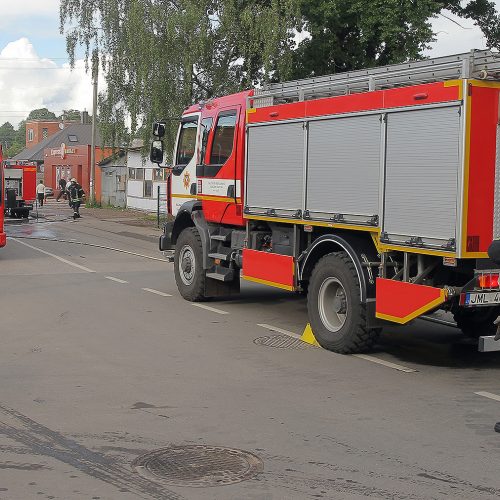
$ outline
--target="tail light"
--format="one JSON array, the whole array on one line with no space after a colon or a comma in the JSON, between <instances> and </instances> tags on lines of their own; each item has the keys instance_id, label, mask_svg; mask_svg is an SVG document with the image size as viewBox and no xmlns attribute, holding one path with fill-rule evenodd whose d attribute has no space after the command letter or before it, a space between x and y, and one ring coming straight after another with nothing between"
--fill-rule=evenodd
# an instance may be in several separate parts
<instances>
[{"instance_id":1,"label":"tail light","mask_svg":"<svg viewBox=\"0 0 500 500\"><path fill-rule=\"evenodd\" d=\"M499 288L499 284L500 274L496 273L490 273L486 274L483 274L479 276L478 275L478 280L479 288L484 289L497 289Z\"/></svg>"}]
</instances>

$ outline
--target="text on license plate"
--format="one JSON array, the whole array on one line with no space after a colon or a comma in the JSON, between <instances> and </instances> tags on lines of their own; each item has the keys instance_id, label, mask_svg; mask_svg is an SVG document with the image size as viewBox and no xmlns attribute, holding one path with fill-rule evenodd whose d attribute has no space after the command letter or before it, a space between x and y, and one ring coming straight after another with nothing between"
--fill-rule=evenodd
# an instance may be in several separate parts
<instances>
[{"instance_id":1,"label":"text on license plate","mask_svg":"<svg viewBox=\"0 0 500 500\"><path fill-rule=\"evenodd\" d=\"M465 306L477 306L495 304L500 304L500 292L467 292L465 299Z\"/></svg>"}]
</instances>

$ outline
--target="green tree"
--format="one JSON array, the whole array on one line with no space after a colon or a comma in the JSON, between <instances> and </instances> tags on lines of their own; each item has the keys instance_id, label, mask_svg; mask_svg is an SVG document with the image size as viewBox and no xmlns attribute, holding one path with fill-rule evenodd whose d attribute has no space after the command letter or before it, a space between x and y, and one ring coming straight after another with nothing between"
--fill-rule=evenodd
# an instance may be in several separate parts
<instances>
[{"instance_id":1,"label":"green tree","mask_svg":"<svg viewBox=\"0 0 500 500\"><path fill-rule=\"evenodd\" d=\"M61 120L74 121L80 121L81 119L81 112L78 110L74 109L70 109L68 110L63 110L63 111L62 115L61 115L57 118Z\"/></svg>"},{"instance_id":2,"label":"green tree","mask_svg":"<svg viewBox=\"0 0 500 500\"><path fill-rule=\"evenodd\" d=\"M5 151L6 155L7 158L11 158L13 157L22 151L25 147L24 145L17 142L15 142L9 146Z\"/></svg>"},{"instance_id":3,"label":"green tree","mask_svg":"<svg viewBox=\"0 0 500 500\"><path fill-rule=\"evenodd\" d=\"M14 141L16 136L16 132L13 126L10 122L6 122L0 126L0 144L3 146L4 150L8 148L12 145Z\"/></svg>"},{"instance_id":4,"label":"green tree","mask_svg":"<svg viewBox=\"0 0 500 500\"><path fill-rule=\"evenodd\" d=\"M46 108L40 108L38 109L32 110L29 114L27 118L27 120L54 120L56 119L56 115L52 112L50 111Z\"/></svg>"},{"instance_id":5,"label":"green tree","mask_svg":"<svg viewBox=\"0 0 500 500\"><path fill-rule=\"evenodd\" d=\"M401 62L422 57L422 52L434 39L431 22L437 15L444 15L445 9L464 18L472 19L482 30L490 47L498 48L500 44L499 17L494 3L486 0L472 0L466 3L458 1L415 0L302 0L301 11L304 17L304 29L310 34L310 38L303 40L294 53L294 77L299 78Z\"/></svg>"},{"instance_id":6,"label":"green tree","mask_svg":"<svg viewBox=\"0 0 500 500\"><path fill-rule=\"evenodd\" d=\"M90 66L94 64L98 54L107 54L99 59L105 75L107 89L99 95L99 120L105 136L116 144L127 138L126 118L130 118L132 135L142 124L148 135L153 119L176 117L192 102L241 89L270 78L287 78L291 73L292 30L298 24L297 0L86 0L61 0L61 32L66 32L67 47L72 63L77 45L85 47ZM176 126L172 123L167 139L172 140Z\"/></svg>"},{"instance_id":7,"label":"green tree","mask_svg":"<svg viewBox=\"0 0 500 500\"><path fill-rule=\"evenodd\" d=\"M85 47L89 69L95 70L100 65L106 81L106 90L99 94L99 120L105 141L120 145L141 129L146 140L153 119L177 117L187 105L200 100L250 87L266 81L325 74L421 58L423 51L434 38L431 22L434 17L449 11L462 17L472 19L483 31L491 47L500 47L500 21L493 2L485 0L174 0L61 0L60 10L61 32L66 34L67 49L73 65L77 46ZM304 28L311 36L294 47L293 34ZM173 120L168 122L167 142L172 143L176 127Z\"/></svg>"},{"instance_id":8,"label":"green tree","mask_svg":"<svg viewBox=\"0 0 500 500\"><path fill-rule=\"evenodd\" d=\"M14 142L20 145L22 145L23 149L26 145L26 120L22 120L19 124L16 133L15 141Z\"/></svg>"}]
</instances>

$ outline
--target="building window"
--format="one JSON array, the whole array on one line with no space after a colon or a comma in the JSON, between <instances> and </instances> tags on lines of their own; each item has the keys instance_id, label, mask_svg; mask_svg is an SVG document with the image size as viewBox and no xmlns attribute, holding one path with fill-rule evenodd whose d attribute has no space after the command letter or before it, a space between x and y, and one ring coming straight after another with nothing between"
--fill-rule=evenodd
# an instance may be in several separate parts
<instances>
[{"instance_id":1,"label":"building window","mask_svg":"<svg viewBox=\"0 0 500 500\"><path fill-rule=\"evenodd\" d=\"M48 138L48 128L42 128L42 139L44 139Z\"/></svg>"},{"instance_id":2,"label":"building window","mask_svg":"<svg viewBox=\"0 0 500 500\"><path fill-rule=\"evenodd\" d=\"M116 179L117 189L119 191L125 191L126 189L125 183L125 179L123 175L116 175Z\"/></svg>"},{"instance_id":3,"label":"building window","mask_svg":"<svg viewBox=\"0 0 500 500\"><path fill-rule=\"evenodd\" d=\"M129 179L135 180L136 178L136 169L134 168L129 168Z\"/></svg>"},{"instance_id":4,"label":"building window","mask_svg":"<svg viewBox=\"0 0 500 500\"><path fill-rule=\"evenodd\" d=\"M33 129L28 129L28 141L33 141L34 139L34 133Z\"/></svg>"},{"instance_id":5,"label":"building window","mask_svg":"<svg viewBox=\"0 0 500 500\"><path fill-rule=\"evenodd\" d=\"M78 142L78 137L75 135L70 134L69 136L68 134L68 140L71 142Z\"/></svg>"},{"instance_id":6,"label":"building window","mask_svg":"<svg viewBox=\"0 0 500 500\"><path fill-rule=\"evenodd\" d=\"M147 180L145 181L144 182L144 197L147 198L151 198L152 196L152 189L153 185L151 180Z\"/></svg>"},{"instance_id":7,"label":"building window","mask_svg":"<svg viewBox=\"0 0 500 500\"><path fill-rule=\"evenodd\" d=\"M142 168L137 168L136 171L136 175L135 179L138 180L144 180L144 169Z\"/></svg>"},{"instance_id":8,"label":"building window","mask_svg":"<svg viewBox=\"0 0 500 500\"><path fill-rule=\"evenodd\" d=\"M166 168L157 168L153 169L153 181L165 181L168 177Z\"/></svg>"}]
</instances>

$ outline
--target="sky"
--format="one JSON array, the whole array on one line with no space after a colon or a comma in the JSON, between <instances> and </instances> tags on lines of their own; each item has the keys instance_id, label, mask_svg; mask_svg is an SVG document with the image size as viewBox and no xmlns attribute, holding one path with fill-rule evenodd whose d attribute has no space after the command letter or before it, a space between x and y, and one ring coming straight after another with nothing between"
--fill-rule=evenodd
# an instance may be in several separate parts
<instances>
[{"instance_id":1,"label":"sky","mask_svg":"<svg viewBox=\"0 0 500 500\"><path fill-rule=\"evenodd\" d=\"M0 124L9 121L16 127L21 120L25 118L32 109L46 107L57 114L61 114L64 109L92 110L92 89L90 76L86 73L82 56L84 51L78 50L76 66L73 70L69 67L64 35L59 34L59 0L16 0L9 3L8 8L4 8L0 17ZM437 40L426 54L432 57L466 52L472 48L485 48L485 42L481 32L472 23L465 20L458 20L460 26L440 15L432 24ZM500 9L500 0L495 0L498 9ZM1 0L2 4L8 0Z\"/></svg>"}]
</instances>

